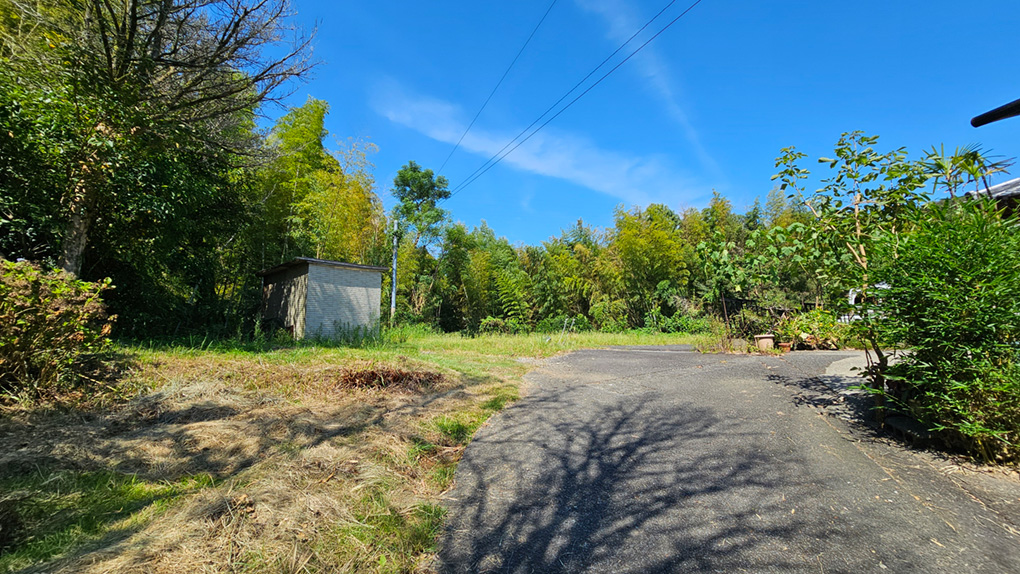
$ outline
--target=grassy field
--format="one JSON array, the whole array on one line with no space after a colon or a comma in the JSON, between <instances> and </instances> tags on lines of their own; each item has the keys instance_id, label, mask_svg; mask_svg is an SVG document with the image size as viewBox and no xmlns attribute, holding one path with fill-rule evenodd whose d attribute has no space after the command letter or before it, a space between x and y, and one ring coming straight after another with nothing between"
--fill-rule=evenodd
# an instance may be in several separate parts
<instances>
[{"instance_id":1,"label":"grassy field","mask_svg":"<svg viewBox=\"0 0 1020 574\"><path fill-rule=\"evenodd\" d=\"M441 496L452 484L457 461L476 430L493 414L520 397L522 376L543 358L571 350L614 345L698 343L693 337L634 333L462 337L411 330L391 330L381 339L356 346L189 341L173 345L130 345L120 348L129 367L120 383L96 394L88 409L13 408L0 415L0 572L338 572L427 572L433 569L435 543L443 522Z\"/></svg>"}]
</instances>

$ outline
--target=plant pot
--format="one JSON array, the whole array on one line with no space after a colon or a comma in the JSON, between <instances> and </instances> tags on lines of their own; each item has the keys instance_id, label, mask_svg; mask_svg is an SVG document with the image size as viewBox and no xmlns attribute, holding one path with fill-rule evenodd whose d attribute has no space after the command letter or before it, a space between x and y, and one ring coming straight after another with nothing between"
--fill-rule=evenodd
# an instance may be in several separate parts
<instances>
[{"instance_id":1,"label":"plant pot","mask_svg":"<svg viewBox=\"0 0 1020 574\"><path fill-rule=\"evenodd\" d=\"M790 342L782 342L784 343L779 343L777 344L780 350L784 353L791 351L792 347L792 343Z\"/></svg>"},{"instance_id":2,"label":"plant pot","mask_svg":"<svg viewBox=\"0 0 1020 574\"><path fill-rule=\"evenodd\" d=\"M763 351L767 351L773 349L774 347L775 338L773 334L764 334L760 335L755 335L755 343L759 350Z\"/></svg>"}]
</instances>

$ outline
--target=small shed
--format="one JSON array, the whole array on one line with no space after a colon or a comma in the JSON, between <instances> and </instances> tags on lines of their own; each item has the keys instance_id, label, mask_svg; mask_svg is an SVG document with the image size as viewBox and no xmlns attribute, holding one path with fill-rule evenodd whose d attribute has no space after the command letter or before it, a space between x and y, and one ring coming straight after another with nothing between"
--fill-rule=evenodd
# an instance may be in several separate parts
<instances>
[{"instance_id":1,"label":"small shed","mask_svg":"<svg viewBox=\"0 0 1020 574\"><path fill-rule=\"evenodd\" d=\"M262 314L264 322L284 327L296 338L311 336L333 337L340 331L352 331L358 329L375 329L379 326L382 275L388 268L300 257L257 273L263 281Z\"/></svg>"}]
</instances>

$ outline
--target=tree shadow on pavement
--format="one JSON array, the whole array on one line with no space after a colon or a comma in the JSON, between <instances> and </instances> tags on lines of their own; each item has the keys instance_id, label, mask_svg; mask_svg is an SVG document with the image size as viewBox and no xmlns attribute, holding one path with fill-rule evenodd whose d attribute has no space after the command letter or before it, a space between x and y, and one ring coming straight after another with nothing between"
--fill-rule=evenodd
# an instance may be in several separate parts
<instances>
[{"instance_id":1,"label":"tree shadow on pavement","mask_svg":"<svg viewBox=\"0 0 1020 574\"><path fill-rule=\"evenodd\" d=\"M860 422L867 423L875 421L874 398L865 390L858 390L853 387L865 384L867 379L856 377L822 375L798 377L790 377L770 373L765 379L790 389L794 394L794 403L800 406L808 406L821 412Z\"/></svg>"},{"instance_id":2,"label":"tree shadow on pavement","mask_svg":"<svg viewBox=\"0 0 1020 574\"><path fill-rule=\"evenodd\" d=\"M808 520L804 500L817 496L793 454L781 461L760 447L761 435L748 435L735 422L722 419L709 410L674 401L665 406L655 393L609 398L596 405L575 395L578 388L564 387L555 392L539 392L503 414L497 423L478 434L458 468L457 486L450 494L450 516L440 552L442 572L728 572L750 567L818 572L819 564L802 560L813 546L835 536L850 536L824 520Z\"/></svg>"}]
</instances>

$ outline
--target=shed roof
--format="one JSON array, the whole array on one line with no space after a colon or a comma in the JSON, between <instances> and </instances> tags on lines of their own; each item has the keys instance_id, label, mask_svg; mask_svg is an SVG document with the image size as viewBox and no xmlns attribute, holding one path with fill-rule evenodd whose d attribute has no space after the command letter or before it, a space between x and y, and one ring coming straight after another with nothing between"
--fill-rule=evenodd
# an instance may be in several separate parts
<instances>
[{"instance_id":1,"label":"shed roof","mask_svg":"<svg viewBox=\"0 0 1020 574\"><path fill-rule=\"evenodd\" d=\"M986 191L982 190L981 195L985 196L989 193L993 199L1005 199L1013 197L1020 196L1020 178L1014 179L991 186ZM968 191L965 195L972 198L978 194L974 191Z\"/></svg>"},{"instance_id":2,"label":"shed roof","mask_svg":"<svg viewBox=\"0 0 1020 574\"><path fill-rule=\"evenodd\" d=\"M311 264L337 267L355 270L368 271L385 272L389 270L389 267L372 266L355 264L344 262L303 257L299 257L292 260L264 270L257 272L256 275L262 277L284 271L292 267L303 264Z\"/></svg>"}]
</instances>

